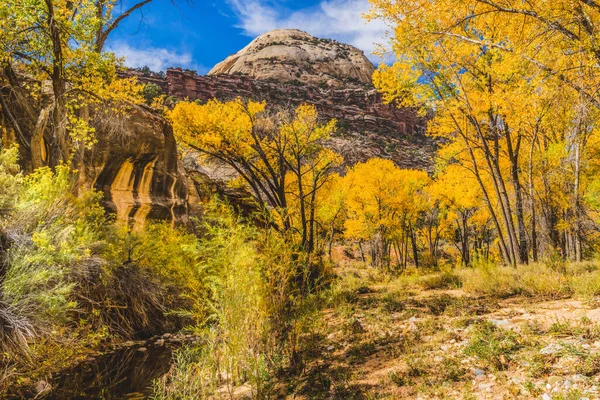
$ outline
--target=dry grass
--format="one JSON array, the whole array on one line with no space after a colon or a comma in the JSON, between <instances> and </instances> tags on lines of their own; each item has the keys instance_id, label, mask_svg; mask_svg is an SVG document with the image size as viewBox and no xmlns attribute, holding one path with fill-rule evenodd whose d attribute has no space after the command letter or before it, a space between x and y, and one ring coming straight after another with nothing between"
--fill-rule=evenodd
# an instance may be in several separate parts
<instances>
[{"instance_id":1,"label":"dry grass","mask_svg":"<svg viewBox=\"0 0 600 400\"><path fill-rule=\"evenodd\" d=\"M600 294L600 271L595 263L568 264L557 270L550 265L542 263L533 263L515 268L487 264L477 265L471 268L462 268L458 273L463 290L467 293L502 298L520 294L526 296L547 299L557 299L566 298L574 295L580 298L588 299Z\"/></svg>"}]
</instances>

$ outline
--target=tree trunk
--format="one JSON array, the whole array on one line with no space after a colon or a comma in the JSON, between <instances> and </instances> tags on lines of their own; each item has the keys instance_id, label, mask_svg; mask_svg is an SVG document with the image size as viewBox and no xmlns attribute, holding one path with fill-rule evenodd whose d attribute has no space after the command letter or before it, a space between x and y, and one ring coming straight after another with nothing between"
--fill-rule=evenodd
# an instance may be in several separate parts
<instances>
[{"instance_id":1,"label":"tree trunk","mask_svg":"<svg viewBox=\"0 0 600 400\"><path fill-rule=\"evenodd\" d=\"M574 251L575 261L580 262L582 261L581 228L580 230L580 198L579 194L580 188L580 145L578 141L575 145L575 161L574 159L575 166L574 191L574 202L573 206L574 212L574 225L573 229L574 237Z\"/></svg>"},{"instance_id":2,"label":"tree trunk","mask_svg":"<svg viewBox=\"0 0 600 400\"><path fill-rule=\"evenodd\" d=\"M46 129L49 117L51 107L46 107L41 110L38 120L32 134L30 146L32 167L34 170L42 167L46 165L47 157L47 153L44 138L44 133Z\"/></svg>"},{"instance_id":3,"label":"tree trunk","mask_svg":"<svg viewBox=\"0 0 600 400\"><path fill-rule=\"evenodd\" d=\"M529 157L528 179L529 191L530 202L531 224L531 243L532 257L534 262L538 261L537 235L536 224L536 218L535 195L533 177L533 154L535 143L537 139L537 129L531 143Z\"/></svg>"},{"instance_id":4,"label":"tree trunk","mask_svg":"<svg viewBox=\"0 0 600 400\"><path fill-rule=\"evenodd\" d=\"M415 268L419 268L418 253L418 249L416 241L416 235L415 231L412 226L413 225L409 225L409 230L412 247L413 257Z\"/></svg>"},{"instance_id":5,"label":"tree trunk","mask_svg":"<svg viewBox=\"0 0 600 400\"><path fill-rule=\"evenodd\" d=\"M463 262L464 266L468 266L470 263L469 239L468 230L468 216L463 214L461 217L462 229L461 242L462 240L462 252Z\"/></svg>"},{"instance_id":6,"label":"tree trunk","mask_svg":"<svg viewBox=\"0 0 600 400\"><path fill-rule=\"evenodd\" d=\"M505 136L509 158L511 166L510 168L512 182L515 193L515 209L519 234L518 251L519 249L519 259L520 263L528 264L528 251L527 238L524 215L524 209L522 197L522 189L519 177L519 168L518 161L520 145L520 137L517 141L517 145L513 146L510 129L505 124Z\"/></svg>"},{"instance_id":7,"label":"tree trunk","mask_svg":"<svg viewBox=\"0 0 600 400\"><path fill-rule=\"evenodd\" d=\"M69 163L71 147L67 132L67 105L65 96L66 94L66 82L64 77L63 64L63 57L61 37L59 25L55 18L54 11L53 0L45 0L48 10L48 14L47 21L49 29L49 33L53 48L53 64L51 77L54 96L54 109L52 114L53 126L53 135L58 145L57 152L57 158L53 163L63 162L67 164Z\"/></svg>"}]
</instances>

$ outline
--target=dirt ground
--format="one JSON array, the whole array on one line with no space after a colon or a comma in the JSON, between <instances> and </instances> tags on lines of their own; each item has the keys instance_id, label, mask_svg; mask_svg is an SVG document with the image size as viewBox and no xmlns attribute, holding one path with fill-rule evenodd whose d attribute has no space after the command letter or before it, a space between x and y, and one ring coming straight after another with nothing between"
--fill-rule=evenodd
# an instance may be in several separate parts
<instances>
[{"instance_id":1,"label":"dirt ground","mask_svg":"<svg viewBox=\"0 0 600 400\"><path fill-rule=\"evenodd\" d=\"M596 303L568 299L548 301L522 297L503 299L470 296L459 289L427 290L410 288L391 282L356 285L337 291L332 303L315 323L314 333L305 338L305 365L301 374L287 388L286 398L305 399L541 399L600 399L600 308Z\"/></svg>"}]
</instances>

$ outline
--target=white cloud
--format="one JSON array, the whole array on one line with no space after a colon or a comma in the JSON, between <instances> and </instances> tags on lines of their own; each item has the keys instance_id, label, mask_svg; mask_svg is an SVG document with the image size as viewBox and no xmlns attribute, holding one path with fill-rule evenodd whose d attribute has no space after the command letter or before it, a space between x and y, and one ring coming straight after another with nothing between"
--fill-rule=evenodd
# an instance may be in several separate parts
<instances>
[{"instance_id":1,"label":"white cloud","mask_svg":"<svg viewBox=\"0 0 600 400\"><path fill-rule=\"evenodd\" d=\"M286 15L279 9L264 0L228 0L239 21L239 26L247 36L254 37L271 30L279 28L295 28L305 31L314 36L325 38L332 38L352 45L364 51L374 61L378 62L381 58L371 55L378 44L385 44L387 27L382 21L368 22L362 18L362 14L369 10L369 4L367 0L324 0L316 7L293 12Z\"/></svg>"},{"instance_id":2,"label":"white cloud","mask_svg":"<svg viewBox=\"0 0 600 400\"><path fill-rule=\"evenodd\" d=\"M197 70L201 73L206 73L206 68L194 64L192 55L185 52L181 53L163 48L155 48L149 47L143 48L135 48L124 42L116 42L109 46L108 51L114 52L118 57L125 57L125 66L132 68L137 68L147 66L153 71L163 71L170 67L175 66Z\"/></svg>"}]
</instances>

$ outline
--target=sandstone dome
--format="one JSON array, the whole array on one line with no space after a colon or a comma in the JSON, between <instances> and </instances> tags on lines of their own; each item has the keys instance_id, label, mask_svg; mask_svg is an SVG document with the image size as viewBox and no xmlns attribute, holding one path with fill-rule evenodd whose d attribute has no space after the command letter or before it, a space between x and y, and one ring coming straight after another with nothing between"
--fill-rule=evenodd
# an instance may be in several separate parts
<instances>
[{"instance_id":1,"label":"sandstone dome","mask_svg":"<svg viewBox=\"0 0 600 400\"><path fill-rule=\"evenodd\" d=\"M242 74L252 76L258 79L290 83L302 83L318 85L326 85L336 87L344 85L370 85L372 75L375 68L362 51L352 46L328 39L319 39L299 30L291 29L278 29L264 34L256 38L247 46L235 54L228 57L217 65L210 71L208 75L225 74Z\"/></svg>"}]
</instances>

